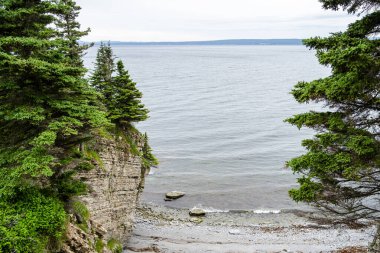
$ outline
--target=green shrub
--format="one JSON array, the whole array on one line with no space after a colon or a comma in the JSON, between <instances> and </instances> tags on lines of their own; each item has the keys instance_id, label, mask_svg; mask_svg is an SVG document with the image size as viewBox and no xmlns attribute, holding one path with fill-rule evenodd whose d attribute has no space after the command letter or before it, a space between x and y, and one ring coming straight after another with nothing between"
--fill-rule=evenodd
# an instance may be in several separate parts
<instances>
[{"instance_id":1,"label":"green shrub","mask_svg":"<svg viewBox=\"0 0 380 253\"><path fill-rule=\"evenodd\" d=\"M98 153L95 150L91 150L87 148L85 151L85 156L87 160L92 161L97 163L100 168L104 169L104 164Z\"/></svg>"},{"instance_id":2,"label":"green shrub","mask_svg":"<svg viewBox=\"0 0 380 253\"><path fill-rule=\"evenodd\" d=\"M104 244L102 240L98 238L98 239L95 240L95 249L98 253L102 253L104 248Z\"/></svg>"},{"instance_id":3,"label":"green shrub","mask_svg":"<svg viewBox=\"0 0 380 253\"><path fill-rule=\"evenodd\" d=\"M62 203L55 196L46 196L36 189L29 189L20 192L11 199L0 201L0 252L21 252L26 253L43 252L47 245L53 241L59 241L62 237L64 233L67 216Z\"/></svg>"},{"instance_id":4,"label":"green shrub","mask_svg":"<svg viewBox=\"0 0 380 253\"><path fill-rule=\"evenodd\" d=\"M86 162L82 162L77 165L75 169L78 171L89 171L94 169L95 167L91 162L85 161Z\"/></svg>"},{"instance_id":5,"label":"green shrub","mask_svg":"<svg viewBox=\"0 0 380 253\"><path fill-rule=\"evenodd\" d=\"M87 193L87 185L83 182L77 179L73 178L76 172L74 171L68 171L64 173L53 179L52 180L52 184L57 191L58 191L61 198L65 200L67 200L73 196L82 195L86 193Z\"/></svg>"},{"instance_id":6,"label":"green shrub","mask_svg":"<svg viewBox=\"0 0 380 253\"><path fill-rule=\"evenodd\" d=\"M90 213L85 205L79 201L75 201L72 203L72 207L75 214L78 215L86 222L88 221L90 217Z\"/></svg>"},{"instance_id":7,"label":"green shrub","mask_svg":"<svg viewBox=\"0 0 380 253\"><path fill-rule=\"evenodd\" d=\"M109 249L114 253L122 253L123 249L122 245L121 244L119 241L113 238L111 238L107 243L107 248Z\"/></svg>"}]
</instances>

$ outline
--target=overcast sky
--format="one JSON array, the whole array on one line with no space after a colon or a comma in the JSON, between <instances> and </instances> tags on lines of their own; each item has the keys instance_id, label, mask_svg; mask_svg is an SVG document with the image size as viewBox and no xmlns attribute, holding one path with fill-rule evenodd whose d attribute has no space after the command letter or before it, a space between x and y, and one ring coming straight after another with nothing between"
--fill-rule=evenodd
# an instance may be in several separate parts
<instances>
[{"instance_id":1,"label":"overcast sky","mask_svg":"<svg viewBox=\"0 0 380 253\"><path fill-rule=\"evenodd\" d=\"M93 32L84 40L91 41L105 40L122 41L185 41L231 39L260 39L283 38L305 38L318 35L325 36L332 32L342 31L346 28L347 24L355 20L356 16L351 16L342 11L336 12L323 10L318 0L177 0L76 0L82 8L81 14L79 19L83 28L90 27Z\"/></svg>"}]
</instances>

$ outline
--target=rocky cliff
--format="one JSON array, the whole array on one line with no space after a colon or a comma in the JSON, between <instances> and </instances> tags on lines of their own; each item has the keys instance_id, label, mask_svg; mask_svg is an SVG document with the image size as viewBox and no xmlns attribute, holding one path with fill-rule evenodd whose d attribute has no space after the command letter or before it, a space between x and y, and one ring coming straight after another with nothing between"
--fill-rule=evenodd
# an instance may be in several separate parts
<instances>
[{"instance_id":1,"label":"rocky cliff","mask_svg":"<svg viewBox=\"0 0 380 253\"><path fill-rule=\"evenodd\" d=\"M141 188L143 184L144 173L142 173L141 159L138 153L143 141L140 136L134 136L135 150L133 153L131 147L126 140L121 137L109 138L100 138L89 145L86 149L89 155L93 157L96 165L94 169L79 174L76 176L88 185L88 194L78 198L77 201L83 205L85 215L72 215L68 228L66 244L64 246L64 252L81 252L85 253L100 252L121 252L121 245L125 245L133 226L134 216L135 211L138 201ZM80 216L87 216L87 219Z\"/></svg>"}]
</instances>

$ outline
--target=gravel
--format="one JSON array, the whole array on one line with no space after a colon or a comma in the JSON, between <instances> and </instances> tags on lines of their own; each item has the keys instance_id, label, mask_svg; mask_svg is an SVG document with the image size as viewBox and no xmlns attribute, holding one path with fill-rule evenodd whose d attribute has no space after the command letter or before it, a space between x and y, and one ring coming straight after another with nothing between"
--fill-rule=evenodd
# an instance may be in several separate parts
<instances>
[{"instance_id":1,"label":"gravel","mask_svg":"<svg viewBox=\"0 0 380 253\"><path fill-rule=\"evenodd\" d=\"M191 253L210 252L226 253L235 252L333 252L342 249L352 248L363 250L368 246L375 231L374 225L367 223L354 227L343 224L333 224L320 213L286 212L275 214L260 214L248 212L207 213L200 222L193 222L188 214L189 210L174 209L150 204L144 204L138 209L135 229L123 253L140 252L155 252L170 253L187 252Z\"/></svg>"}]
</instances>

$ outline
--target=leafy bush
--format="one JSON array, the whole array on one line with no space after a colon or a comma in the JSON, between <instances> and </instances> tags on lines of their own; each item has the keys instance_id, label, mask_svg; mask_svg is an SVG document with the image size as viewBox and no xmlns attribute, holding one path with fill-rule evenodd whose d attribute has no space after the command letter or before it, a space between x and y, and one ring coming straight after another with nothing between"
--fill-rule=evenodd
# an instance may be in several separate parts
<instances>
[{"instance_id":1,"label":"leafy bush","mask_svg":"<svg viewBox=\"0 0 380 253\"><path fill-rule=\"evenodd\" d=\"M63 235L67 218L66 213L62 204L56 197L47 196L36 189L28 189L16 196L23 197L18 199L14 198L7 201L0 201L0 252L21 252L25 253L34 252L42 252L50 240L54 240L59 241Z\"/></svg>"}]
</instances>

